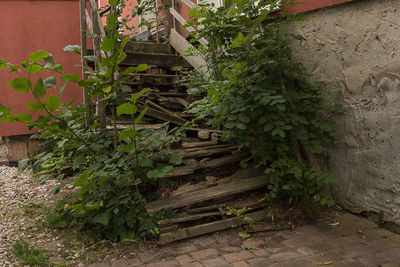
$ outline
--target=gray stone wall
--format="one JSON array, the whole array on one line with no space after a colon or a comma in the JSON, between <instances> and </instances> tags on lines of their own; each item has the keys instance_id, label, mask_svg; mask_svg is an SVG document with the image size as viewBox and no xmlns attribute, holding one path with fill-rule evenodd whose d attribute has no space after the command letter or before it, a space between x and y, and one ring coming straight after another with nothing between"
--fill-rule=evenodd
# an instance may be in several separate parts
<instances>
[{"instance_id":1,"label":"gray stone wall","mask_svg":"<svg viewBox=\"0 0 400 267\"><path fill-rule=\"evenodd\" d=\"M334 191L338 202L346 208L354 212L371 211L384 211L385 219L400 224L400 0L363 0L311 12L307 21L290 24L289 30L305 36L306 40L293 45L294 56L301 61L311 75L311 79L323 82L331 92L337 92L333 98L335 102L343 104L347 110L345 115L338 117L337 121L341 126L337 146L328 152L328 168L340 178L340 183Z\"/></svg>"}]
</instances>

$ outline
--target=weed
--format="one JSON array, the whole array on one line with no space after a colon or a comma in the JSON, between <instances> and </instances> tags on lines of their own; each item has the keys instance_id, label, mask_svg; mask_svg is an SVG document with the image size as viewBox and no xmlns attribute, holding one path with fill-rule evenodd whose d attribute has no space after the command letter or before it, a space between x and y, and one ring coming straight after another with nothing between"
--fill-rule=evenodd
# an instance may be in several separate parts
<instances>
[{"instance_id":1,"label":"weed","mask_svg":"<svg viewBox=\"0 0 400 267\"><path fill-rule=\"evenodd\" d=\"M50 266L50 261L49 263L48 258L45 251L44 250L36 249L32 248L29 244L24 241L20 240L22 241L17 241L13 246L12 253L21 261L22 265L37 266Z\"/></svg>"}]
</instances>

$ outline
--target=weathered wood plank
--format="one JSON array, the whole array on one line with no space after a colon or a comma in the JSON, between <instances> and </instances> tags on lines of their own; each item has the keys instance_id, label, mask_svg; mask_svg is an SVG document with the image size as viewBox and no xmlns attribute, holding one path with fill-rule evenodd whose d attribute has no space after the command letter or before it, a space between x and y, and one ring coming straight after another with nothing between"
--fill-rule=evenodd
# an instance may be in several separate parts
<instances>
[{"instance_id":1,"label":"weathered wood plank","mask_svg":"<svg viewBox=\"0 0 400 267\"><path fill-rule=\"evenodd\" d=\"M185 59L175 55L167 54L145 53L130 53L128 52L125 60L120 63L121 66L128 65L128 66L135 65L143 64L152 65L156 65L160 67L173 67L177 66L188 67L192 67L190 63L188 63Z\"/></svg>"},{"instance_id":2,"label":"weathered wood plank","mask_svg":"<svg viewBox=\"0 0 400 267\"><path fill-rule=\"evenodd\" d=\"M246 153L238 153L240 154L235 154L226 156L208 161L179 167L175 167L173 171L165 175L164 178L180 176L188 175L194 173L194 171L201 169L211 168L215 168L223 166L232 164L240 161L246 158L249 155Z\"/></svg>"},{"instance_id":3,"label":"weathered wood plank","mask_svg":"<svg viewBox=\"0 0 400 267\"><path fill-rule=\"evenodd\" d=\"M206 201L212 199L216 199L248 191L266 186L268 183L268 179L266 175L261 175L263 176L248 178L243 176L243 180L237 181L227 184L219 185L214 187L192 192L186 194L168 198L161 199L148 203L146 208L149 213L157 212L163 209L167 209L171 208L174 209L187 206Z\"/></svg>"},{"instance_id":4,"label":"weathered wood plank","mask_svg":"<svg viewBox=\"0 0 400 267\"><path fill-rule=\"evenodd\" d=\"M178 218L168 219L158 221L157 224L160 226L168 225L178 223L198 220L206 217L217 216L219 215L222 216L220 211L215 211L214 212L210 212L197 214L186 214L182 217Z\"/></svg>"},{"instance_id":5,"label":"weathered wood plank","mask_svg":"<svg viewBox=\"0 0 400 267\"><path fill-rule=\"evenodd\" d=\"M149 53L168 54L172 54L172 52L171 48L169 44L160 44L149 42L134 42L130 41L132 42L128 42L126 46L124 51L128 53Z\"/></svg>"},{"instance_id":6,"label":"weathered wood plank","mask_svg":"<svg viewBox=\"0 0 400 267\"><path fill-rule=\"evenodd\" d=\"M219 221L213 222L195 226L182 229L163 234L161 234L159 242L163 244L192 237L214 232L219 231L230 228L234 225L242 225L247 223L243 218L239 217L235 217ZM245 216L251 218L255 221L259 221L266 217L265 211L260 211L254 212Z\"/></svg>"},{"instance_id":7,"label":"weathered wood plank","mask_svg":"<svg viewBox=\"0 0 400 267\"><path fill-rule=\"evenodd\" d=\"M175 48L175 50L187 60L190 64L192 66L201 74L206 77L210 76L206 67L206 63L205 59L201 56L200 55L196 56L185 56L186 51L190 48L191 49L196 49L190 44L189 44L187 40L173 29L171 29L170 38L170 42L171 46Z\"/></svg>"},{"instance_id":8,"label":"weathered wood plank","mask_svg":"<svg viewBox=\"0 0 400 267\"><path fill-rule=\"evenodd\" d=\"M201 148L194 148L178 150L174 150L173 152L177 153L182 155L184 159L190 158L201 157L205 157L224 153L228 152L232 152L238 149L236 145L222 145L220 146L209 147Z\"/></svg>"}]
</instances>

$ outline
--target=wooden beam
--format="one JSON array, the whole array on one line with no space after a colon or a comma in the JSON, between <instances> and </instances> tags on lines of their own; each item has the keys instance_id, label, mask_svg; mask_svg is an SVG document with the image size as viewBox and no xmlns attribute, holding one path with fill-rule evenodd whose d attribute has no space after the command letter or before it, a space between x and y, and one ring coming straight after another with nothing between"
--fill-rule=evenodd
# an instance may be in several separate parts
<instances>
[{"instance_id":1,"label":"wooden beam","mask_svg":"<svg viewBox=\"0 0 400 267\"><path fill-rule=\"evenodd\" d=\"M175 9L171 8L170 11L171 15L173 15L177 21L178 21L183 25L185 25L187 22ZM206 39L202 38L198 40L201 44L206 45L208 44L208 41ZM190 32L193 32L197 30L191 26L185 28Z\"/></svg>"},{"instance_id":2,"label":"wooden beam","mask_svg":"<svg viewBox=\"0 0 400 267\"><path fill-rule=\"evenodd\" d=\"M172 172L168 173L163 177L165 178L188 175L194 173L196 170L210 168L215 168L228 165L233 164L242 160L248 156L248 154L246 153L242 153L238 154L230 155L219 158L204 162L195 163L195 164L178 167L175 167Z\"/></svg>"},{"instance_id":3,"label":"wooden beam","mask_svg":"<svg viewBox=\"0 0 400 267\"><path fill-rule=\"evenodd\" d=\"M209 77L209 74L207 69L207 65L205 59L201 56L200 55L194 56L187 56L185 55L186 51L195 49L187 40L173 29L171 29L170 36L170 43L173 48L189 62L191 66L192 66L200 73L205 77Z\"/></svg>"},{"instance_id":4,"label":"wooden beam","mask_svg":"<svg viewBox=\"0 0 400 267\"><path fill-rule=\"evenodd\" d=\"M163 209L174 209L183 207L203 202L208 200L220 198L245 192L265 186L268 184L268 178L265 174L261 176L251 178L245 177L241 180L230 183L219 185L214 187L196 191L181 195L173 197L161 199L148 203L146 208L149 213L160 211Z\"/></svg>"},{"instance_id":5,"label":"wooden beam","mask_svg":"<svg viewBox=\"0 0 400 267\"><path fill-rule=\"evenodd\" d=\"M224 219L226 220L217 221L200 225L189 227L166 233L160 235L160 238L159 242L163 244L168 243L175 241L197 236L222 230L230 228L234 225L242 225L247 223L243 217L233 217L235 218ZM266 211L257 211L259 212L254 212L244 216L250 218L254 221L259 221L267 217Z\"/></svg>"},{"instance_id":6,"label":"wooden beam","mask_svg":"<svg viewBox=\"0 0 400 267\"><path fill-rule=\"evenodd\" d=\"M184 3L191 9L197 8L197 5L191 1L189 0L180 0Z\"/></svg>"}]
</instances>

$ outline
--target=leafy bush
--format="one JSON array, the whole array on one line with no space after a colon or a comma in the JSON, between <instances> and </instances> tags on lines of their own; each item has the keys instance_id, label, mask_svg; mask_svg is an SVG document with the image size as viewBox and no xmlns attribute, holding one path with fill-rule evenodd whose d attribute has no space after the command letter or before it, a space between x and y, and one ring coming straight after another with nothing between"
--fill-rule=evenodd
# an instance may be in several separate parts
<instances>
[{"instance_id":1,"label":"leafy bush","mask_svg":"<svg viewBox=\"0 0 400 267\"><path fill-rule=\"evenodd\" d=\"M337 129L337 125L329 119L330 114L342 111L342 107L329 105L322 84L309 82L302 67L292 59L289 42L303 37L289 34L285 29L292 17L280 14L278 19L274 9L278 7L280 1L232 0L224 2L226 7L214 8L209 5L202 5L197 9L190 11L196 21L194 25L202 25L201 29L194 33L193 43L203 37L210 43L197 46L198 50L205 55L210 76L209 79L193 78L191 92L207 94L204 98L191 105L191 111L199 113L199 118L211 116L213 125L223 128L223 139L237 141L241 148L251 149L253 159L259 164L265 167L270 179L268 198L284 198L297 203L304 199L312 199L322 204L332 205L334 203L328 192L328 188L337 181L333 176L317 170L311 155L323 153L326 147L334 144L333 131Z\"/></svg>"},{"instance_id":2,"label":"leafy bush","mask_svg":"<svg viewBox=\"0 0 400 267\"><path fill-rule=\"evenodd\" d=\"M0 104L0 122L24 122L30 129L39 128L40 134L34 137L42 141L42 152L37 157L33 166L34 172L39 173L43 170L51 170L59 173L60 184L52 190L55 194L66 184L72 185L72 189L62 196L51 209L48 217L51 224L57 227L67 227L74 226L87 231L93 236L115 240L130 240L134 238L153 237L159 233L154 220L156 215L149 215L144 208L147 200L152 198L158 186L166 183L160 178L173 169L173 165L181 163L181 156L171 153L170 145L179 139L183 132L177 128L164 135L149 129L142 129L139 123L148 110L136 104L138 99L147 93L149 89L135 90L123 83L130 73L146 71L146 64L119 71L119 64L127 57L124 48L130 38L123 38L120 30L124 23L119 20L125 1L109 1L113 11L107 17L108 36L103 38L101 49L105 57L99 62L98 57L88 56L99 67L94 70L84 69L90 78L81 80L79 75L72 73L64 73L62 66L55 64L51 53L41 50L30 54L30 58L19 65L9 63L0 59L0 69L7 68L18 76L9 83L12 89L25 94L34 95L35 101L27 104L25 109L41 112L36 118L29 114L13 114L8 107ZM63 104L59 95L69 83L73 83L86 90L89 103L85 106L72 106L73 100ZM111 111L112 117L104 120L93 112L91 100L97 98L99 102L98 108ZM118 116L129 116L133 123L126 129L119 131L116 123ZM45 79L39 78L32 82L32 74L50 72L56 74ZM79 54L80 46L69 45L64 50ZM43 174L40 179L43 183L49 177ZM127 102L127 94L132 95ZM54 94L56 88L59 94Z\"/></svg>"}]
</instances>

